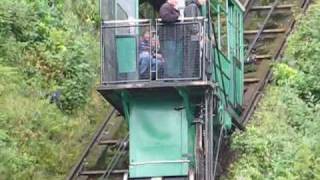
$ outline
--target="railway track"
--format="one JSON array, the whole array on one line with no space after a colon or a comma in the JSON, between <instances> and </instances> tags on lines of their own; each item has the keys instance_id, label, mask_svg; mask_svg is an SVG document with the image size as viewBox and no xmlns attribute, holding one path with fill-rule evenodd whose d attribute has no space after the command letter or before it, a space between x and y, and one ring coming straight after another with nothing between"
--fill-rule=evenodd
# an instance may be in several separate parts
<instances>
[{"instance_id":1,"label":"railway track","mask_svg":"<svg viewBox=\"0 0 320 180\"><path fill-rule=\"evenodd\" d=\"M295 1L299 5L292 3L284 3L280 0L276 0L270 4L261 4L259 0L248 0L243 3L246 8L245 17L246 27L244 32L247 43L247 60L246 65L248 69L253 69L245 74L244 108L241 118L241 123L246 124L249 120L257 106L258 103L262 96L262 93L272 76L270 69L271 63L280 59L288 37L292 31L296 22L291 10L298 6L304 13L310 2L309 0ZM128 153L128 134L124 137L118 137L118 139L112 139L110 131L113 127L114 119L119 118L116 111L112 109L106 119L96 133L67 178L69 180L113 179L115 180L122 179L128 175L128 164L127 159ZM280 22L275 21L275 16L283 14L287 14L287 17L282 17ZM216 173L219 177L219 172Z\"/></svg>"},{"instance_id":2,"label":"railway track","mask_svg":"<svg viewBox=\"0 0 320 180\"><path fill-rule=\"evenodd\" d=\"M114 128L113 124L116 123L114 120L119 121L119 115L114 108L112 109L107 116L105 120L102 124L98 129L87 148L84 151L79 160L72 170L67 178L68 180L89 179L96 179L100 177L106 178L111 176L116 178L122 179L124 174L128 173L128 169L116 169L118 164L121 160L121 158L125 156L128 149L128 137L123 137L116 140L110 138L115 136L110 132L112 128ZM107 163L108 160L112 163Z\"/></svg>"},{"instance_id":3,"label":"railway track","mask_svg":"<svg viewBox=\"0 0 320 180\"><path fill-rule=\"evenodd\" d=\"M294 15L293 17L292 9L298 6L303 14L306 10L310 2L309 0L295 1L290 1L290 4L282 4L284 1L277 0L268 5L261 5L261 2L257 0L247 0L245 3L246 8L245 17L246 26L245 35L245 39L248 43L247 57L249 60L248 64L252 65L255 71L245 73L244 110L241 119L242 124L246 124L249 120L257 106L258 103L262 96L262 93L268 83L271 79L271 75L270 66L272 62L277 61L281 58L288 37L294 28L296 21ZM254 25L250 22L254 17L258 16L265 17L260 19L260 21L256 21L256 25L257 29L249 29ZM281 13L286 14L287 17L282 17L280 22L276 21L277 16L281 15ZM277 26L269 29L268 26Z\"/></svg>"}]
</instances>

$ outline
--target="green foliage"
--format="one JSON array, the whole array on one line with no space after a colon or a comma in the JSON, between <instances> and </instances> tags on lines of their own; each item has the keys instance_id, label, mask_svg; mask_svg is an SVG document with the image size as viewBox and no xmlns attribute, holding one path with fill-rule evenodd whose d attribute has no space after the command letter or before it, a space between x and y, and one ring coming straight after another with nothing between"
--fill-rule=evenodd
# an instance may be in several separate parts
<instances>
[{"instance_id":1,"label":"green foliage","mask_svg":"<svg viewBox=\"0 0 320 180\"><path fill-rule=\"evenodd\" d=\"M320 39L319 35L320 29L320 2L316 0L316 4L311 8L304 20L299 22L296 30L289 39L288 46L285 52L285 63L276 64L274 67L274 75L275 83L267 92L245 133L237 133L233 135L232 147L238 154L238 160L233 163L226 179L307 179L320 179L320 147L319 143L320 137L319 133L320 123L320 83L319 79L320 75L320 62L318 58L320 55Z\"/></svg>"},{"instance_id":2,"label":"green foliage","mask_svg":"<svg viewBox=\"0 0 320 180\"><path fill-rule=\"evenodd\" d=\"M99 51L96 24L98 10L96 1L88 0L79 1L67 0L2 0L0 4L0 179L11 180L11 179L24 180L63 179L74 164L76 159L98 124L104 117L107 107L103 102L94 92L99 66ZM61 96L56 104L50 104L49 100L53 92L61 91ZM76 8L72 5L80 2Z\"/></svg>"},{"instance_id":3,"label":"green foliage","mask_svg":"<svg viewBox=\"0 0 320 180\"><path fill-rule=\"evenodd\" d=\"M288 47L285 54L285 60L289 65L298 70L302 77L303 81L299 81L296 87L299 91L299 95L307 101L314 103L319 102L320 98L320 83L319 79L320 75L320 61L317 59L320 55L320 39L319 35L320 31L320 13L319 9L320 7L320 3L316 3L318 4L313 5L308 13L308 16L313 18L305 18L305 20L300 22L296 31L290 38L288 43Z\"/></svg>"},{"instance_id":4,"label":"green foliage","mask_svg":"<svg viewBox=\"0 0 320 180\"><path fill-rule=\"evenodd\" d=\"M282 87L272 87L268 92L254 118L245 133L238 133L234 135L232 147L238 154L239 158L232 166L228 179L318 179L320 176L319 152L320 152L318 141L320 136L315 133L319 127L319 122L320 118L318 108L310 108L289 89Z\"/></svg>"},{"instance_id":5,"label":"green foliage","mask_svg":"<svg viewBox=\"0 0 320 180\"><path fill-rule=\"evenodd\" d=\"M91 134L103 117L105 112L106 107L95 95L86 106L85 113L78 113L71 116L62 113L54 104L50 104L49 101L41 96L41 89L37 89L29 86L24 80L23 73L18 72L17 68L6 67L0 65L0 84L2 88L0 98L0 179L62 179L71 168L82 149L82 143L87 142Z\"/></svg>"},{"instance_id":6,"label":"green foliage","mask_svg":"<svg viewBox=\"0 0 320 180\"><path fill-rule=\"evenodd\" d=\"M43 0L34 1L20 0L13 1L5 0L0 5L0 63L7 65L21 68L26 74L26 81L33 82L43 81L40 84L47 93L58 91L62 92L61 104L60 108L64 111L69 113L73 112L86 104L97 73L99 48L97 39L93 31L95 27L94 21L97 14L97 9L96 4L89 1L82 1L78 3L71 1L55 1L56 4L51 4ZM65 4L69 5L78 4L71 13ZM84 13L80 13L81 9L89 13L90 17L83 17ZM80 29L78 27L86 27Z\"/></svg>"}]
</instances>

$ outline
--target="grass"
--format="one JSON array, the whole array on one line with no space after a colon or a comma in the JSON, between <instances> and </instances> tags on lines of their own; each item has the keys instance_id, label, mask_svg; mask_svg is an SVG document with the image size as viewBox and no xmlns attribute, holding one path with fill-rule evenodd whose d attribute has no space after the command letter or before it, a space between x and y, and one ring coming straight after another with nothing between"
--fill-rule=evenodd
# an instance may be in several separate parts
<instances>
[{"instance_id":1,"label":"grass","mask_svg":"<svg viewBox=\"0 0 320 180\"><path fill-rule=\"evenodd\" d=\"M320 107L310 107L303 102L295 93L285 88L281 87L272 86L268 90L252 120L248 126L246 133L237 133L233 136L232 149L237 152L238 159L231 166L229 175L225 179L287 179L320 179L320 155L319 157L320 147L319 143L320 138L320 134L318 133L320 117Z\"/></svg>"},{"instance_id":2,"label":"grass","mask_svg":"<svg viewBox=\"0 0 320 180\"><path fill-rule=\"evenodd\" d=\"M50 104L48 98L44 96L40 89L36 89L27 85L21 73L17 69L8 67L0 66L0 157L0 179L63 179L74 164L85 145L91 137L93 132L103 119L106 114L107 107L100 97L93 91L91 100L86 106L84 110L73 115L66 115L59 110L55 104Z\"/></svg>"}]
</instances>

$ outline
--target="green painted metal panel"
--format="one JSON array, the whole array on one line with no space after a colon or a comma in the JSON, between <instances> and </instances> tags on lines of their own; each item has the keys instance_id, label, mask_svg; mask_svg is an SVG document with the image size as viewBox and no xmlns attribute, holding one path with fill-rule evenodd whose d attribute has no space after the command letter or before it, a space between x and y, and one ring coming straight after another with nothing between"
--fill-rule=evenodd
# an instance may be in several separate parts
<instances>
[{"instance_id":1,"label":"green painted metal panel","mask_svg":"<svg viewBox=\"0 0 320 180\"><path fill-rule=\"evenodd\" d=\"M189 124L187 119L185 110L178 111L174 108L183 104L182 98L177 98L141 97L131 99L129 108L130 110L129 118L130 138L130 163L129 171L132 178L139 177L174 176L183 176L188 174L189 166L189 155L188 138L189 134L188 129Z\"/></svg>"},{"instance_id":2,"label":"green painted metal panel","mask_svg":"<svg viewBox=\"0 0 320 180\"><path fill-rule=\"evenodd\" d=\"M230 83L231 83L230 79L231 63L229 59L220 51L216 49L214 50L215 54L215 57L216 61L219 61L220 59L221 65L221 67L219 66L220 64L219 62L216 62L217 69L216 67L217 72L212 75L214 75L217 77L214 77L215 80L222 89L224 87L227 94L228 96L230 93ZM224 98L220 98L222 99L225 104L227 102L224 102ZM220 96L223 97L223 96L224 95ZM217 59L219 58L219 60Z\"/></svg>"},{"instance_id":3,"label":"green painted metal panel","mask_svg":"<svg viewBox=\"0 0 320 180\"><path fill-rule=\"evenodd\" d=\"M116 46L117 54L118 72L121 73L129 73L136 72L137 66L136 61L137 63L137 49L136 38L134 37L125 36L123 37L119 36L121 37L116 37Z\"/></svg>"},{"instance_id":4,"label":"green painted metal panel","mask_svg":"<svg viewBox=\"0 0 320 180\"><path fill-rule=\"evenodd\" d=\"M244 77L243 70L244 55L243 34L243 8L237 1L231 0L224 0L220 1L216 0L211 0L211 9L216 17L215 19L217 38L217 47L213 50L215 58L216 71L213 75L215 81L216 81L220 88L217 93L221 100L219 103L220 106L219 111L219 122L227 128L231 128L231 117L228 113L225 108L228 107L229 101L235 108L238 105L242 105L243 97L243 90L244 86L243 81ZM226 93L228 102L225 101L223 91ZM219 65L221 62L221 68ZM218 62L220 59L220 63Z\"/></svg>"}]
</instances>

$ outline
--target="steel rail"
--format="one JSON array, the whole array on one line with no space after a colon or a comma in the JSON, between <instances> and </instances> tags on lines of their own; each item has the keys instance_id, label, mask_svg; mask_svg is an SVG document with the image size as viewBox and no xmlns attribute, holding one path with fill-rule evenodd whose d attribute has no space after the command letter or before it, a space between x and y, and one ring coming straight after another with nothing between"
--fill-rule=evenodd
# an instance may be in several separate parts
<instances>
[{"instance_id":1,"label":"steel rail","mask_svg":"<svg viewBox=\"0 0 320 180\"><path fill-rule=\"evenodd\" d=\"M217 172L217 167L219 158L219 154L221 146L222 138L223 138L222 136L224 131L224 127L222 125L220 131L219 136L217 150L215 160L213 172L213 176L215 179Z\"/></svg>"},{"instance_id":2,"label":"steel rail","mask_svg":"<svg viewBox=\"0 0 320 180\"><path fill-rule=\"evenodd\" d=\"M83 165L83 163L88 156L91 150L96 143L98 143L99 138L100 136L103 132L109 122L112 118L116 111L115 109L112 109L110 113L107 117L103 124L101 126L96 133L91 141L91 142L87 147L81 157L77 164L76 164L67 178L67 180L72 180L79 175L82 169Z\"/></svg>"},{"instance_id":3,"label":"steel rail","mask_svg":"<svg viewBox=\"0 0 320 180\"><path fill-rule=\"evenodd\" d=\"M247 0L244 5L245 6L244 19L245 21L247 18L251 8L253 5L255 1L256 0Z\"/></svg>"},{"instance_id":4,"label":"steel rail","mask_svg":"<svg viewBox=\"0 0 320 180\"><path fill-rule=\"evenodd\" d=\"M112 173L112 172L114 169L116 165L117 165L121 158L123 153L126 151L126 148L128 144L129 136L129 132L126 136L121 142L115 154L112 158L102 177L102 178L107 180Z\"/></svg>"}]
</instances>

